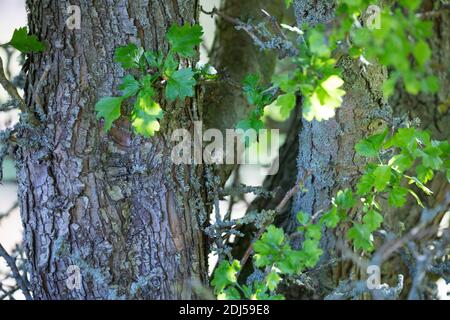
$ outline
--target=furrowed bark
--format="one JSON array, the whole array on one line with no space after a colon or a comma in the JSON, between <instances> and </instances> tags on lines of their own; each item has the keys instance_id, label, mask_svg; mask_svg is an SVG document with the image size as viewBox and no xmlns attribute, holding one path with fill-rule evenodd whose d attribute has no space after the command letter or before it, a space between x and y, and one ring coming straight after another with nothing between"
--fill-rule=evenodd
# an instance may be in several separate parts
<instances>
[{"instance_id":1,"label":"furrowed bark","mask_svg":"<svg viewBox=\"0 0 450 320\"><path fill-rule=\"evenodd\" d=\"M342 106L338 109L335 117L331 120L319 122L302 120L302 127L299 134L299 153L297 164L299 181L304 177L305 172L311 173L305 184L307 192L298 194L294 202L293 209L286 223L296 225L296 213L301 210L312 215L328 208L332 199L338 190L354 186L366 162L355 154L354 146L360 139L368 136L381 127L385 126L391 117L391 112L383 100L382 89L382 84L387 74L385 68L375 64L368 66L364 70L361 64L345 56L340 58L338 64L342 68L346 94ZM352 266L345 263L339 263L330 267L325 267L312 274L314 291L305 293L299 289L292 288L287 294L292 298L320 298L329 290L336 287L339 279L347 279ZM305 22L312 24L328 22L333 16L333 2L322 0L312 2L301 0L296 0L294 5L298 26ZM336 237L343 238L346 232L345 228L335 232L327 231L324 235L321 248L325 251L320 264L328 262L332 258L339 257L339 252L336 246Z\"/></svg>"},{"instance_id":2,"label":"furrowed bark","mask_svg":"<svg viewBox=\"0 0 450 320\"><path fill-rule=\"evenodd\" d=\"M194 288L207 285L206 250L201 226L206 220L205 191L201 167L174 166L170 159L170 142L168 138L172 128L190 128L198 103L197 97L175 104L165 103L160 92L160 103L166 113L161 132L151 140L134 135L127 117L122 117L108 135L103 132L100 122L95 118L94 105L101 97L114 95L124 72L113 60L116 47L132 42L149 49L168 50L165 33L172 24L197 23L198 5L197 0L182 0L164 1L158 0L120 1L104 0L91 3L76 1L28 0L30 32L48 42L48 51L31 56L26 91L27 111L41 120L40 126L29 126L26 113L22 118L18 133L22 142L17 152L19 193L25 240L30 266L32 291L35 299L100 299L123 298L146 299L193 299L198 297ZM66 27L67 7L75 4L81 7L81 30L71 30ZM82 277L81 289L72 290L66 285L67 270L70 265L79 266ZM47 66L51 67L39 93L40 103L32 103L33 91Z\"/></svg>"}]
</instances>

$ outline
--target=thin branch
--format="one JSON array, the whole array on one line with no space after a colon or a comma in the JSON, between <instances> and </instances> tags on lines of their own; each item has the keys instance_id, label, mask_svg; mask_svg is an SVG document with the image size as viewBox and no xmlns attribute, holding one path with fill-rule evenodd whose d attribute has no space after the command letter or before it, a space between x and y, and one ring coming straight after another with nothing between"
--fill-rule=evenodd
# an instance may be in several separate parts
<instances>
[{"instance_id":1,"label":"thin branch","mask_svg":"<svg viewBox=\"0 0 450 320\"><path fill-rule=\"evenodd\" d=\"M19 106L20 110L24 111L25 109L25 103L23 99L21 98L13 84L8 80L5 74L3 66L3 61L0 56L0 83L11 97L16 100L19 101Z\"/></svg>"},{"instance_id":2,"label":"thin branch","mask_svg":"<svg viewBox=\"0 0 450 320\"><path fill-rule=\"evenodd\" d=\"M4 213L0 213L0 220L1 220L6 217L10 215L14 210L18 208L19 205L17 201L16 201L11 208Z\"/></svg>"},{"instance_id":3,"label":"thin branch","mask_svg":"<svg viewBox=\"0 0 450 320\"><path fill-rule=\"evenodd\" d=\"M9 255L2 245L0 243L0 257L3 257L11 270L14 278L16 281L19 287L22 291L24 295L27 300L32 300L32 298L30 294L30 292L26 284L27 282L21 275L17 266L15 258Z\"/></svg>"},{"instance_id":4,"label":"thin branch","mask_svg":"<svg viewBox=\"0 0 450 320\"><path fill-rule=\"evenodd\" d=\"M281 201L275 209L275 213L276 215L280 214L289 201L296 193L303 189L304 185L304 182L310 174L310 172L307 172L304 176L302 180L298 183L290 190L289 190ZM250 256L253 252L253 246L255 242L259 239L266 230L268 226L263 226L263 227L259 229L255 236L253 241L250 244L241 260L240 265L244 266Z\"/></svg>"},{"instance_id":5,"label":"thin branch","mask_svg":"<svg viewBox=\"0 0 450 320\"><path fill-rule=\"evenodd\" d=\"M391 255L410 241L423 238L431 234L436 234L439 228L438 226L434 226L427 228L426 227L430 221L434 219L440 212L447 211L450 207L450 193L447 194L443 202L439 205L432 209L424 208L421 215L421 220L418 225L411 229L407 234L400 238L395 239L391 241L384 243L376 253L372 260L374 264L381 265L381 263L390 257Z\"/></svg>"},{"instance_id":6,"label":"thin branch","mask_svg":"<svg viewBox=\"0 0 450 320\"><path fill-rule=\"evenodd\" d=\"M19 101L12 99L0 105L0 112L5 112L18 108L20 104L20 101Z\"/></svg>"},{"instance_id":7,"label":"thin branch","mask_svg":"<svg viewBox=\"0 0 450 320\"><path fill-rule=\"evenodd\" d=\"M256 45L262 49L277 50L279 58L284 58L288 56L298 56L298 50L292 42L288 40L281 27L273 16L272 16L265 10L261 9L262 14L267 18L274 27L276 34L271 34L259 25L256 26L250 23L246 23L236 18L226 14L214 7L211 11L206 11L201 7L199 9L205 14L213 16L216 15L228 22L234 25L236 30L242 30L248 34Z\"/></svg>"}]
</instances>

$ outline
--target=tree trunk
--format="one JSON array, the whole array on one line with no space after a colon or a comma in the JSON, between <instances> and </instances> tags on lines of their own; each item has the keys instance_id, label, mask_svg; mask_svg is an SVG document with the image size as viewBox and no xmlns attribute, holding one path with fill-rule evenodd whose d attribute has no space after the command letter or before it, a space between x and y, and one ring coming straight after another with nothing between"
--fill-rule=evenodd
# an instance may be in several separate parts
<instances>
[{"instance_id":1,"label":"tree trunk","mask_svg":"<svg viewBox=\"0 0 450 320\"><path fill-rule=\"evenodd\" d=\"M319 122L302 120L299 138L299 154L297 162L298 180L303 179L306 171L311 173L305 182L305 187L308 191L297 195L294 202L293 209L289 218L289 224L296 224L296 213L300 210L312 215L329 208L332 199L338 190L354 186L365 164L365 160L355 155L354 146L359 140L372 134L381 127L386 126L386 122L392 118L390 110L383 101L382 84L387 74L385 68L375 64L368 66L363 69L360 63L344 56L340 58L338 63L343 70L346 94L342 106L338 109L335 117L331 120ZM315 291L299 297L294 291L293 297L300 298L319 298L337 286L339 280L348 278L350 266L345 263L338 263L328 268L322 268L317 272L312 273ZM313 4L308 1L298 0L293 2L299 27L305 22L313 24L326 22L333 18L333 2L322 0L317 1ZM330 259L339 257L336 238L344 238L346 230L339 229L334 232L328 230L323 237L322 246L324 252L321 263L327 263Z\"/></svg>"},{"instance_id":2,"label":"tree trunk","mask_svg":"<svg viewBox=\"0 0 450 320\"><path fill-rule=\"evenodd\" d=\"M100 122L95 118L94 105L101 97L114 95L124 72L113 60L114 49L131 41L146 48L167 51L166 32L172 24L196 23L198 19L198 2L194 0L137 0L78 2L81 9L81 30L71 30L65 26L68 6L77 4L72 1L28 0L30 32L49 42L46 53L31 55L26 91L28 114L34 114L40 121L39 125L30 124L26 114L22 115L19 133L21 144L17 150L19 193L27 253L29 258L33 296L37 299L104 299L117 298L152 299L193 299L198 297L196 291L207 283L207 254L202 229L207 217L202 167L174 166L170 160L170 131L174 128L191 128L191 119L197 119L198 97L174 104L160 102L171 120L163 120L161 132L154 138L146 139L133 135L128 118L123 117L107 135L103 132ZM68 268L71 264L80 268L82 278L81 289L67 287Z\"/></svg>"}]
</instances>

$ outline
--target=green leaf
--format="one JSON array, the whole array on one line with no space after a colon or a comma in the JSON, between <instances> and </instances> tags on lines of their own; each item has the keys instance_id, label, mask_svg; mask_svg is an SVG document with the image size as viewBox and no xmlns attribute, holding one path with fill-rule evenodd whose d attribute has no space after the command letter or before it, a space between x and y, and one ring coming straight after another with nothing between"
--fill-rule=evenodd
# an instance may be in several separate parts
<instances>
[{"instance_id":1,"label":"green leaf","mask_svg":"<svg viewBox=\"0 0 450 320\"><path fill-rule=\"evenodd\" d=\"M337 90L342 87L344 85L344 81L339 76L335 75L332 75L327 78L321 83L321 87L331 96L339 96L339 92L340 94L342 92Z\"/></svg>"},{"instance_id":2,"label":"green leaf","mask_svg":"<svg viewBox=\"0 0 450 320\"><path fill-rule=\"evenodd\" d=\"M390 97L391 97L395 90L395 86L399 79L399 74L392 74L383 84L383 90L384 98L387 99Z\"/></svg>"},{"instance_id":3,"label":"green leaf","mask_svg":"<svg viewBox=\"0 0 450 320\"><path fill-rule=\"evenodd\" d=\"M399 187L393 187L389 194L389 198L388 201L389 205L395 207L399 208L403 206L406 202L406 197L408 193L408 189L407 188Z\"/></svg>"},{"instance_id":4,"label":"green leaf","mask_svg":"<svg viewBox=\"0 0 450 320\"><path fill-rule=\"evenodd\" d=\"M262 235L261 240L264 242L272 245L281 246L284 241L284 233L283 229L279 228L277 228L273 225L270 225L267 229L267 231Z\"/></svg>"},{"instance_id":5,"label":"green leaf","mask_svg":"<svg viewBox=\"0 0 450 320\"><path fill-rule=\"evenodd\" d=\"M399 154L394 156L389 160L388 164L394 168L395 168L401 172L404 172L410 168L411 168L414 163L414 158L408 153L401 153Z\"/></svg>"},{"instance_id":6,"label":"green leaf","mask_svg":"<svg viewBox=\"0 0 450 320\"><path fill-rule=\"evenodd\" d=\"M441 158L440 157L442 153L441 149L437 147L433 146L427 146L420 154L422 157L423 161L423 165L428 168L430 168L434 170L440 170L443 164L443 162Z\"/></svg>"},{"instance_id":7,"label":"green leaf","mask_svg":"<svg viewBox=\"0 0 450 320\"><path fill-rule=\"evenodd\" d=\"M171 75L178 70L179 62L171 52L169 52L169 53L164 61L163 67L164 71L164 75L169 78L170 78Z\"/></svg>"},{"instance_id":8,"label":"green leaf","mask_svg":"<svg viewBox=\"0 0 450 320\"><path fill-rule=\"evenodd\" d=\"M296 216L298 221L301 225L306 225L308 222L310 218L310 216L304 212L300 211L299 211Z\"/></svg>"},{"instance_id":9,"label":"green leaf","mask_svg":"<svg viewBox=\"0 0 450 320\"><path fill-rule=\"evenodd\" d=\"M421 87L424 92L427 93L437 93L439 90L440 86L440 82L439 78L433 75L432 75L422 79L421 83Z\"/></svg>"},{"instance_id":10,"label":"green leaf","mask_svg":"<svg viewBox=\"0 0 450 320\"><path fill-rule=\"evenodd\" d=\"M419 165L416 167L416 171L418 179L424 184L433 179L434 173L434 172L432 169L428 168L423 165Z\"/></svg>"},{"instance_id":11,"label":"green leaf","mask_svg":"<svg viewBox=\"0 0 450 320\"><path fill-rule=\"evenodd\" d=\"M36 35L28 35L27 29L26 27L22 27L18 29L15 29L13 35L11 39L7 44L24 53L41 52L46 50L46 46L41 42L38 39Z\"/></svg>"},{"instance_id":12,"label":"green leaf","mask_svg":"<svg viewBox=\"0 0 450 320\"><path fill-rule=\"evenodd\" d=\"M324 251L319 248L319 242L317 241L308 239L303 242L303 244L301 252L303 256L304 260L303 262L305 266L305 267L310 268L314 267L319 262L320 256L324 253L322 252Z\"/></svg>"},{"instance_id":13,"label":"green leaf","mask_svg":"<svg viewBox=\"0 0 450 320\"><path fill-rule=\"evenodd\" d=\"M334 117L336 109L340 107L343 101L343 97L346 92L339 88L343 85L343 81L338 75L330 75L322 80L319 87L314 88L312 92L310 92L303 87L302 92L304 96L303 117L308 121L315 119L318 121L327 120Z\"/></svg>"},{"instance_id":14,"label":"green leaf","mask_svg":"<svg viewBox=\"0 0 450 320\"><path fill-rule=\"evenodd\" d=\"M289 8L292 4L293 0L285 0L286 8Z\"/></svg>"},{"instance_id":15,"label":"green leaf","mask_svg":"<svg viewBox=\"0 0 450 320\"><path fill-rule=\"evenodd\" d=\"M365 195L370 192L371 192L373 187L375 183L375 179L373 173L374 172L366 172L360 179L357 185L357 194L361 196Z\"/></svg>"},{"instance_id":16,"label":"green leaf","mask_svg":"<svg viewBox=\"0 0 450 320\"><path fill-rule=\"evenodd\" d=\"M420 66L424 66L426 62L428 62L432 54L431 50L428 44L423 40L419 40L416 45L415 45L413 50L413 54L417 62Z\"/></svg>"},{"instance_id":17,"label":"green leaf","mask_svg":"<svg viewBox=\"0 0 450 320\"><path fill-rule=\"evenodd\" d=\"M353 192L348 188L347 187L344 191L340 190L338 192L334 201L337 206L343 209L349 209L353 207L355 205L356 201L353 196Z\"/></svg>"},{"instance_id":18,"label":"green leaf","mask_svg":"<svg viewBox=\"0 0 450 320\"><path fill-rule=\"evenodd\" d=\"M121 64L124 69L133 68L140 68L140 62L144 52L143 48L139 47L139 49L135 44L131 43L125 46L118 47L115 51L114 61Z\"/></svg>"},{"instance_id":19,"label":"green leaf","mask_svg":"<svg viewBox=\"0 0 450 320\"><path fill-rule=\"evenodd\" d=\"M195 55L195 47L199 45L202 41L203 31L201 25L195 25L191 26L187 24L181 26L175 25L171 26L167 34L167 38L171 46L171 51L175 52L184 57L191 57Z\"/></svg>"},{"instance_id":20,"label":"green leaf","mask_svg":"<svg viewBox=\"0 0 450 320\"><path fill-rule=\"evenodd\" d=\"M127 75L122 81L121 85L119 85L119 90L121 90L124 98L128 98L133 96L136 95L140 88L140 83L131 75Z\"/></svg>"},{"instance_id":21,"label":"green leaf","mask_svg":"<svg viewBox=\"0 0 450 320\"><path fill-rule=\"evenodd\" d=\"M135 104L135 105L131 120L132 120L132 125L135 131L139 134L145 137L150 137L154 136L155 132L159 131L160 127L158 120L163 117L163 112L159 104L152 100L148 98L148 95L140 94Z\"/></svg>"},{"instance_id":22,"label":"green leaf","mask_svg":"<svg viewBox=\"0 0 450 320\"><path fill-rule=\"evenodd\" d=\"M217 299L220 300L240 300L241 298L241 296L238 290L234 287L230 287L223 290L224 291L219 294L218 293Z\"/></svg>"},{"instance_id":23,"label":"green leaf","mask_svg":"<svg viewBox=\"0 0 450 320\"><path fill-rule=\"evenodd\" d=\"M284 259L278 260L276 264L276 265L280 270L282 274L289 274L287 275L297 274L301 271L304 266L303 264L304 256L301 251L293 250L289 248L283 251L284 255Z\"/></svg>"},{"instance_id":24,"label":"green leaf","mask_svg":"<svg viewBox=\"0 0 450 320\"><path fill-rule=\"evenodd\" d=\"M250 129L257 131L264 128L264 123L262 120L254 118L249 118L251 119L247 119L239 121L236 127L238 129L240 129L244 131L244 132Z\"/></svg>"},{"instance_id":25,"label":"green leaf","mask_svg":"<svg viewBox=\"0 0 450 320\"><path fill-rule=\"evenodd\" d=\"M163 60L164 60L162 55L161 52L155 52L157 53L150 51L145 51L144 54L144 56L149 66L152 68L160 69L161 68L163 64Z\"/></svg>"},{"instance_id":26,"label":"green leaf","mask_svg":"<svg viewBox=\"0 0 450 320\"><path fill-rule=\"evenodd\" d=\"M308 38L308 42L310 50L312 53L317 55L320 57L330 57L331 53L331 51L328 45L326 44L324 34L314 29L312 29L309 34Z\"/></svg>"},{"instance_id":27,"label":"green leaf","mask_svg":"<svg viewBox=\"0 0 450 320\"><path fill-rule=\"evenodd\" d=\"M413 149L411 149L412 144L415 143L416 139L415 141L416 132L414 128L400 128L394 136L386 143L385 148L389 148L393 146L407 149L411 151L413 151Z\"/></svg>"},{"instance_id":28,"label":"green leaf","mask_svg":"<svg viewBox=\"0 0 450 320\"><path fill-rule=\"evenodd\" d=\"M383 191L388 185L390 181L391 175L391 169L389 166L385 165L380 165L375 169L373 173L374 177L374 183L375 189L379 192Z\"/></svg>"},{"instance_id":29,"label":"green leaf","mask_svg":"<svg viewBox=\"0 0 450 320\"><path fill-rule=\"evenodd\" d=\"M400 4L405 7L412 11L414 11L418 9L420 7L422 0L399 0Z\"/></svg>"},{"instance_id":30,"label":"green leaf","mask_svg":"<svg viewBox=\"0 0 450 320\"><path fill-rule=\"evenodd\" d=\"M255 266L259 268L260 267L264 267L269 265L273 262L272 261L268 256L268 255L261 254L257 253L258 254L254 254L254 262Z\"/></svg>"},{"instance_id":31,"label":"green leaf","mask_svg":"<svg viewBox=\"0 0 450 320\"><path fill-rule=\"evenodd\" d=\"M381 214L374 210L370 210L363 216L363 221L367 227L370 233L378 229L381 225L383 221L383 217Z\"/></svg>"},{"instance_id":32,"label":"green leaf","mask_svg":"<svg viewBox=\"0 0 450 320\"><path fill-rule=\"evenodd\" d=\"M221 292L228 286L237 283L237 274L241 268L239 261L235 260L231 264L227 261L222 261L219 265L214 272L214 276L212 282L211 280L211 285L214 286L214 290L216 294Z\"/></svg>"},{"instance_id":33,"label":"green leaf","mask_svg":"<svg viewBox=\"0 0 450 320\"><path fill-rule=\"evenodd\" d=\"M274 291L277 287L279 283L282 279L279 274L274 271L272 271L267 275L266 280L266 284L270 291Z\"/></svg>"},{"instance_id":34,"label":"green leaf","mask_svg":"<svg viewBox=\"0 0 450 320\"><path fill-rule=\"evenodd\" d=\"M277 98L276 103L276 105L280 107L280 113L283 118L288 118L292 110L295 108L296 104L296 97L294 93L288 93L281 95Z\"/></svg>"},{"instance_id":35,"label":"green leaf","mask_svg":"<svg viewBox=\"0 0 450 320\"><path fill-rule=\"evenodd\" d=\"M187 97L194 97L194 87L196 84L194 77L194 73L191 68L186 68L179 70L175 71L169 78L167 82L166 91L166 96L169 101L173 101L177 99L183 100Z\"/></svg>"},{"instance_id":36,"label":"green leaf","mask_svg":"<svg viewBox=\"0 0 450 320\"><path fill-rule=\"evenodd\" d=\"M349 240L352 240L356 250L361 249L365 251L369 252L373 250L373 245L370 231L367 225L366 225L355 223L348 231L347 236Z\"/></svg>"},{"instance_id":37,"label":"green leaf","mask_svg":"<svg viewBox=\"0 0 450 320\"><path fill-rule=\"evenodd\" d=\"M112 123L120 117L121 113L121 105L124 99L123 97L106 97L99 100L95 105L95 109L97 113L97 119L104 118L104 129L107 133L112 127Z\"/></svg>"},{"instance_id":38,"label":"green leaf","mask_svg":"<svg viewBox=\"0 0 450 320\"><path fill-rule=\"evenodd\" d=\"M260 239L255 242L253 246L255 253L254 257L256 266L261 267L271 264L277 259L279 259L282 252L282 246L284 242L284 231L272 225L270 225ZM288 244L286 249L289 248Z\"/></svg>"},{"instance_id":39,"label":"green leaf","mask_svg":"<svg viewBox=\"0 0 450 320\"><path fill-rule=\"evenodd\" d=\"M282 73L284 74L276 74L272 77L272 81L274 85L278 86L283 92L288 93L294 93L299 90L299 83L288 74Z\"/></svg>"},{"instance_id":40,"label":"green leaf","mask_svg":"<svg viewBox=\"0 0 450 320\"><path fill-rule=\"evenodd\" d=\"M263 89L260 84L260 79L259 75L255 74L250 74L245 77L243 81L243 90L249 104L259 107L259 109L271 103L272 95L268 93L265 93Z\"/></svg>"},{"instance_id":41,"label":"green leaf","mask_svg":"<svg viewBox=\"0 0 450 320\"><path fill-rule=\"evenodd\" d=\"M321 225L316 224L312 224L308 226L307 225L305 237L308 239L315 240L320 240L322 236L322 229Z\"/></svg>"},{"instance_id":42,"label":"green leaf","mask_svg":"<svg viewBox=\"0 0 450 320\"><path fill-rule=\"evenodd\" d=\"M321 217L320 222L324 224L326 227L331 228L335 228L339 222L340 220L340 218L338 214L337 209L338 208L334 207L332 209L327 212Z\"/></svg>"},{"instance_id":43,"label":"green leaf","mask_svg":"<svg viewBox=\"0 0 450 320\"><path fill-rule=\"evenodd\" d=\"M360 141L356 144L355 149L358 154L362 156L370 158L377 157L382 147L384 141L387 135L387 131L383 132L385 133L374 135L366 139Z\"/></svg>"}]
</instances>

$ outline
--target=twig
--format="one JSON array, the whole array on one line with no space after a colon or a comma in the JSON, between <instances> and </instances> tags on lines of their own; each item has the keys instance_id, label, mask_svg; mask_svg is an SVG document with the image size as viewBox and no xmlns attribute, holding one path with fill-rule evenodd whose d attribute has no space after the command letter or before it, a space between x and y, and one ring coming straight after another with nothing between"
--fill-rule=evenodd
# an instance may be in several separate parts
<instances>
[{"instance_id":1,"label":"twig","mask_svg":"<svg viewBox=\"0 0 450 320\"><path fill-rule=\"evenodd\" d=\"M19 101L12 99L0 105L0 112L4 112L12 110L18 108L20 104L20 101Z\"/></svg>"},{"instance_id":2,"label":"twig","mask_svg":"<svg viewBox=\"0 0 450 320\"><path fill-rule=\"evenodd\" d=\"M275 213L276 215L280 214L291 198L299 191L303 188L305 179L310 175L310 172L307 172L301 181L295 185L292 189L288 191L284 197L275 209ZM250 244L241 260L240 265L244 266L253 251L253 246L255 242L259 239L266 230L268 226L263 226L263 227L259 229L255 236L253 241Z\"/></svg>"},{"instance_id":3,"label":"twig","mask_svg":"<svg viewBox=\"0 0 450 320\"><path fill-rule=\"evenodd\" d=\"M4 258L7 264L11 270L14 278L16 281L19 287L22 291L24 295L27 300L32 300L29 290L26 284L27 282L21 275L17 267L15 259L9 255L2 245L0 243L0 256Z\"/></svg>"},{"instance_id":4,"label":"twig","mask_svg":"<svg viewBox=\"0 0 450 320\"><path fill-rule=\"evenodd\" d=\"M262 26L255 26L250 23L246 23L234 17L232 17L222 12L215 7L210 11L206 11L201 7L199 9L205 14L213 16L216 15L228 22L234 25L236 30L242 30L248 34L256 45L263 49L276 50L280 58L284 58L288 56L292 57L298 55L298 50L292 42L288 40L275 18L270 15L267 11L261 10L265 18L268 18L274 27L275 31L280 35L275 34L273 35L268 31L260 30Z\"/></svg>"},{"instance_id":5,"label":"twig","mask_svg":"<svg viewBox=\"0 0 450 320\"><path fill-rule=\"evenodd\" d=\"M10 215L12 212L13 211L18 208L18 202L16 201L11 208L4 213L0 213L0 220L1 220L6 217Z\"/></svg>"},{"instance_id":6,"label":"twig","mask_svg":"<svg viewBox=\"0 0 450 320\"><path fill-rule=\"evenodd\" d=\"M448 209L450 205L450 193L447 194L443 202L439 205L432 209L424 208L421 215L421 220L419 224L410 230L407 234L400 238L395 239L391 241L384 243L376 253L373 258L374 264L380 265L384 261L400 248L410 241L423 238L431 234L434 234L438 231L439 227L435 226L425 229L429 222L441 212Z\"/></svg>"},{"instance_id":7,"label":"twig","mask_svg":"<svg viewBox=\"0 0 450 320\"><path fill-rule=\"evenodd\" d=\"M3 61L0 56L0 83L11 97L19 102L19 107L21 111L25 111L25 103L23 99L21 98L16 89L13 85L7 78L4 71L3 65Z\"/></svg>"}]
</instances>

